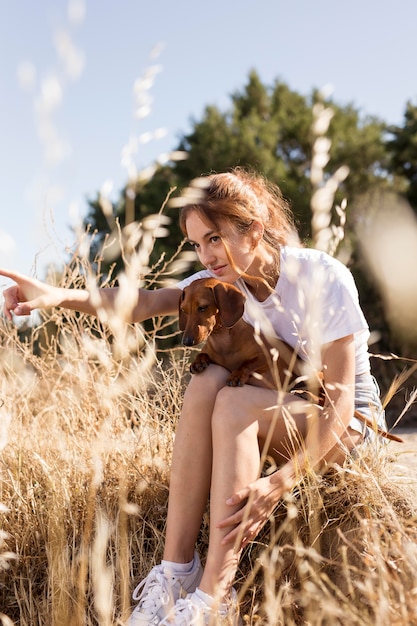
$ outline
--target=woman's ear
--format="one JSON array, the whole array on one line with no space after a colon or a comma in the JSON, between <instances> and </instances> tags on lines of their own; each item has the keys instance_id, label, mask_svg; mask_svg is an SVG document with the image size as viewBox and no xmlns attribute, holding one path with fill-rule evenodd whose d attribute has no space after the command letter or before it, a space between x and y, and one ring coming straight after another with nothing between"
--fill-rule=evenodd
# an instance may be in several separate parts
<instances>
[{"instance_id":1,"label":"woman's ear","mask_svg":"<svg viewBox=\"0 0 417 626\"><path fill-rule=\"evenodd\" d=\"M264 231L264 228L261 222L257 221L254 221L252 225L251 232L251 233L253 245L254 250L258 245L262 239Z\"/></svg>"}]
</instances>

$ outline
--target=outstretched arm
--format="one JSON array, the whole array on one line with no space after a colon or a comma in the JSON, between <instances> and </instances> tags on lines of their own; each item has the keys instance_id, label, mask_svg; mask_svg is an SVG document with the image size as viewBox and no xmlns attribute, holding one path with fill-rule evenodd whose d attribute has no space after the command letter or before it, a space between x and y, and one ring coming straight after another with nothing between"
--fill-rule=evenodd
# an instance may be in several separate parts
<instances>
[{"instance_id":1,"label":"outstretched arm","mask_svg":"<svg viewBox=\"0 0 417 626\"><path fill-rule=\"evenodd\" d=\"M108 313L120 311L120 288L107 288L97 289L93 294L87 290L56 287L13 271L0 269L0 275L13 280L15 284L4 290L4 313L8 319L12 321L12 314L19 316L29 315L34 309L50 309L56 307L61 307L97 316L102 312ZM129 311L127 322L139 322L154 316L176 314L178 307L179 290L175 288L164 288L151 291L137 288L126 310Z\"/></svg>"}]
</instances>

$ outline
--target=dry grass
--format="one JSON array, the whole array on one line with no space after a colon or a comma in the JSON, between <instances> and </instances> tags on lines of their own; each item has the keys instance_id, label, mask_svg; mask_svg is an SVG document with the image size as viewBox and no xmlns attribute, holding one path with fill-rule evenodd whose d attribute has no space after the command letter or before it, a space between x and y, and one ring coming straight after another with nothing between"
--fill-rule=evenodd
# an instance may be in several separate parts
<instances>
[{"instance_id":1,"label":"dry grass","mask_svg":"<svg viewBox=\"0 0 417 626\"><path fill-rule=\"evenodd\" d=\"M39 355L34 355L34 343L21 344L15 328L7 324L1 329L1 490L0 494L2 541L0 548L0 602L3 624L67 626L122 624L129 612L131 588L162 556L170 461L175 427L188 374L187 358L175 350L152 362L153 334L145 335L140 327L128 327L123 339L128 349L122 350L119 337L110 336L107 327L75 314L54 313L33 335L43 346ZM297 492L279 506L271 524L245 552L238 575L242 611L248 624L379 624L417 624L417 524L413 498L395 477L395 467L387 448L368 449L344 468L335 468L324 477L308 476ZM204 559L207 543L207 520L204 521L198 547ZM50 334L43 334L47 322Z\"/></svg>"}]
</instances>

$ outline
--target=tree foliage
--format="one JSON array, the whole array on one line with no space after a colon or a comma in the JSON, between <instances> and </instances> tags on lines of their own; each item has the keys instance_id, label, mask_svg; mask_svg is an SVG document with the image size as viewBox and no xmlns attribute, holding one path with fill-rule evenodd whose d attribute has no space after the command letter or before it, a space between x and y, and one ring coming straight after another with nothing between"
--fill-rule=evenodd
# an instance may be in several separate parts
<instances>
[{"instance_id":1,"label":"tree foliage","mask_svg":"<svg viewBox=\"0 0 417 626\"><path fill-rule=\"evenodd\" d=\"M303 236L308 236L310 232L310 202L312 190L310 179L312 148L312 107L320 96L316 91L307 98L293 91L284 83L277 81L269 88L262 84L256 72L251 72L247 84L242 91L232 95L232 109L223 113L214 107L207 107L202 121L194 123L194 130L182 139L180 148L188 152L190 158L176 166L175 170L182 180L188 180L199 174L223 170L235 165L249 166L264 173L269 179L279 185L285 195L291 202ZM385 125L374 118L362 118L352 105L342 107L331 101L327 101L335 112L329 133L332 144L330 149L331 167L335 169L342 165L348 165L352 173L340 192L340 197L362 192L374 184L385 184L387 161L383 138Z\"/></svg>"},{"instance_id":2,"label":"tree foliage","mask_svg":"<svg viewBox=\"0 0 417 626\"><path fill-rule=\"evenodd\" d=\"M404 125L401 127L393 126L389 129L393 139L388 141L388 149L391 153L391 164L393 173L405 179L406 183L406 196L414 210L417 211L417 107L408 101L404 116Z\"/></svg>"},{"instance_id":3,"label":"tree foliage","mask_svg":"<svg viewBox=\"0 0 417 626\"><path fill-rule=\"evenodd\" d=\"M188 159L158 169L150 181L136 189L134 219L140 222L148 214L158 212L170 189L184 187L194 178L215 171L224 171L236 165L246 166L261 172L278 185L291 203L303 237L310 235L310 202L312 190L310 179L312 148L312 107L319 97L316 91L307 97L299 94L278 80L270 87L264 85L255 71L251 71L245 88L232 94L230 108L224 112L214 106L207 106L200 121L193 120L191 132L182 136L176 149L187 152ZM335 114L328 134L332 142L330 150L331 166L333 170L342 165L348 165L351 172L339 195L351 198L376 184L387 184L387 158L384 142L384 124L374 118L362 118L352 105L340 106L329 100L326 104L332 107ZM102 214L99 201L92 201L84 225L98 231L92 249L92 256L96 255L111 227ZM172 222L170 239L155 247L155 255L159 255L162 245L168 255L182 238L176 227L176 213L171 210ZM126 188L113 208L114 217L118 219L122 227L125 223L126 193ZM116 260L118 268L122 266L121 258Z\"/></svg>"}]
</instances>

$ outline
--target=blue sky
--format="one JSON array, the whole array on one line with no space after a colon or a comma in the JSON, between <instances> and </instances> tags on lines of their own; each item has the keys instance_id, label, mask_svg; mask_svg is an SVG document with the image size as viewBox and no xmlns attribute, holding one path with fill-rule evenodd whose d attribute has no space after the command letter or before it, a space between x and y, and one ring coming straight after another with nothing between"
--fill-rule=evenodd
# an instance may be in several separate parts
<instances>
[{"instance_id":1,"label":"blue sky","mask_svg":"<svg viewBox=\"0 0 417 626\"><path fill-rule=\"evenodd\" d=\"M370 2L355 0L341 3L336 0L298 0L283 2L279 0L151 0L12 0L0 0L0 265L44 277L47 264L65 262L65 247L75 239L69 228L85 214L87 203L103 186L115 198L127 180L127 170L120 157L130 138L141 138L132 159L137 170L147 166L161 154L176 148L179 135L190 130L190 119L200 120L205 106L212 103L224 109L230 105L230 94L243 88L250 70L254 67L267 85L279 78L304 95L316 87L332 86L334 99L341 104L352 103L365 114L374 115L392 123L401 124L407 100L417 103L416 44L417 3L406 0ZM142 85L141 117L135 117L134 83L153 68L153 79Z\"/></svg>"}]
</instances>

